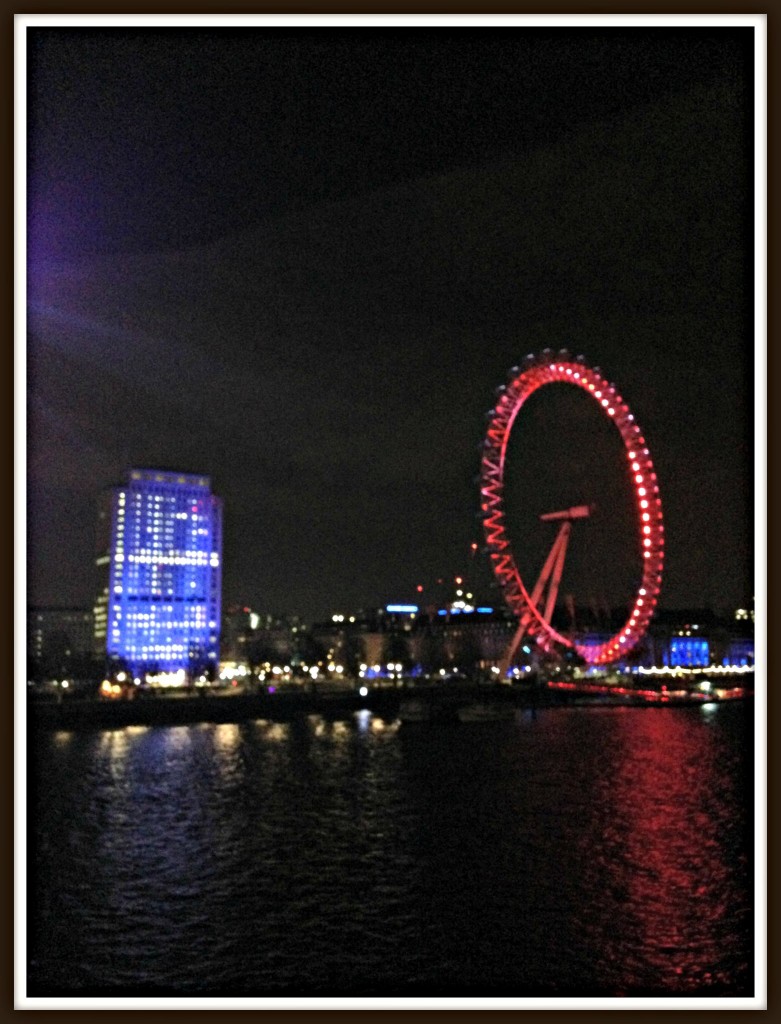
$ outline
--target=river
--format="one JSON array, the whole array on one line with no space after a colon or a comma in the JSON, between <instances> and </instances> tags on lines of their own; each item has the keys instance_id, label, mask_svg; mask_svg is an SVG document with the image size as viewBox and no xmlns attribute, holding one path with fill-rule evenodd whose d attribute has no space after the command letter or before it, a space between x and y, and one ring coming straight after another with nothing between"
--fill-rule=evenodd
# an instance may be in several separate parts
<instances>
[{"instance_id":1,"label":"river","mask_svg":"<svg viewBox=\"0 0 781 1024\"><path fill-rule=\"evenodd\" d=\"M402 724L361 710L339 721L308 714L287 722L272 721L34 732L28 744L28 996L421 996L430 997L751 996L753 992L753 701L690 708L564 707L519 712L513 722Z\"/></svg>"}]
</instances>

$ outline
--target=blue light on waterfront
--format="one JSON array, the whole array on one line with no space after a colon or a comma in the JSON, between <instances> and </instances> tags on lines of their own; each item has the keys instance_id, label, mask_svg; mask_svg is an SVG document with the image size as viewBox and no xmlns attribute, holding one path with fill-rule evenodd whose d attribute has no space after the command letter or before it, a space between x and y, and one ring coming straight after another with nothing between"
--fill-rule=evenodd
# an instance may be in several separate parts
<instances>
[{"instance_id":1,"label":"blue light on waterfront","mask_svg":"<svg viewBox=\"0 0 781 1024\"><path fill-rule=\"evenodd\" d=\"M703 638L675 637L670 640L669 651L665 651L663 655L663 664L673 666L705 666L709 664L710 659L709 642Z\"/></svg>"}]
</instances>

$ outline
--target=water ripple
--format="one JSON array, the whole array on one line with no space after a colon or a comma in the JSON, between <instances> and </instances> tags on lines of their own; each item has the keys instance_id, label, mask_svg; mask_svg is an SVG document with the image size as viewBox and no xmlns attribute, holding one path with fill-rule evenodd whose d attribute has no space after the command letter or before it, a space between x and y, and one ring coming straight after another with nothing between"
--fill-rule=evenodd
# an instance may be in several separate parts
<instances>
[{"instance_id":1,"label":"water ripple","mask_svg":"<svg viewBox=\"0 0 781 1024\"><path fill-rule=\"evenodd\" d=\"M753 970L750 823L752 764L750 723L743 707L720 707L707 721L693 709L556 709L489 730L445 724L429 729L373 729L366 721L327 722L314 716L284 724L269 721L71 734L69 742L48 733L36 736L31 791L30 994L109 993L432 995L750 994Z\"/></svg>"}]
</instances>

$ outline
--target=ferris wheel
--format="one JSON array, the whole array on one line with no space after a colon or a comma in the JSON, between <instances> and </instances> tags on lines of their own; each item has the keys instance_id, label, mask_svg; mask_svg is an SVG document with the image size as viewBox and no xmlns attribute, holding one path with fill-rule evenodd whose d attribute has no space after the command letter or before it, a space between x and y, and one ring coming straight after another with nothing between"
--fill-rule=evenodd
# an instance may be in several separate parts
<instances>
[{"instance_id":1,"label":"ferris wheel","mask_svg":"<svg viewBox=\"0 0 781 1024\"><path fill-rule=\"evenodd\" d=\"M605 665L621 659L636 646L645 633L653 614L661 586L664 539L662 507L656 473L643 435L626 403L597 367L591 368L581 356L573 357L565 349L555 353L547 349L540 354L527 356L522 366L511 368L508 384L501 386L495 407L491 411L483 445L480 478L481 509L487 546L494 572L510 610L519 618L519 631L534 639L543 650L552 650L557 644L574 650L590 665ZM624 625L609 639L595 643L578 643L558 632L551 624L552 602L549 596L544 608L540 609L540 580L530 596L519 572L506 530L503 492L506 453L512 427L523 404L537 389L556 382L580 388L593 398L603 412L616 426L626 451L627 469L632 484L639 551L642 567L641 580ZM583 506L543 518L578 518L584 515ZM561 533L555 560L559 574L563 557ZM519 637L517 633L510 650L514 653Z\"/></svg>"}]
</instances>

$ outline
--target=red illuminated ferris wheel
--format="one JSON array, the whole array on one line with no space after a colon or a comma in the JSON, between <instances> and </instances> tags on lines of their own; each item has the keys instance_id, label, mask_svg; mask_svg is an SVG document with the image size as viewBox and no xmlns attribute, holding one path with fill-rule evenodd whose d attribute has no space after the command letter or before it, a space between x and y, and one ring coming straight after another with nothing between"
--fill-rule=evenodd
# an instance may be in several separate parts
<instances>
[{"instance_id":1,"label":"red illuminated ferris wheel","mask_svg":"<svg viewBox=\"0 0 781 1024\"><path fill-rule=\"evenodd\" d=\"M603 378L599 369L589 367L581 356L573 357L565 349L556 354L547 349L537 356L527 356L522 367L514 367L510 372L509 383L499 388L500 396L491 414L483 447L480 478L481 505L485 534L493 569L510 610L518 617L527 636L533 637L541 648L548 651L557 644L574 649L588 664L603 665L619 660L635 647L646 631L657 601L662 579L664 533L662 508L656 474L644 437L631 412L613 385ZM550 621L552 610L548 604L543 612L538 606L538 587L530 597L515 562L506 530L503 499L505 458L512 426L524 402L539 388L554 383L562 383L581 388L592 397L618 430L626 450L627 465L633 485L640 555L642 562L642 578L625 623L617 633L602 643L577 643L555 631Z\"/></svg>"}]
</instances>

